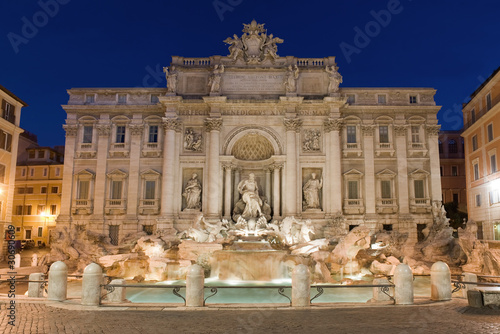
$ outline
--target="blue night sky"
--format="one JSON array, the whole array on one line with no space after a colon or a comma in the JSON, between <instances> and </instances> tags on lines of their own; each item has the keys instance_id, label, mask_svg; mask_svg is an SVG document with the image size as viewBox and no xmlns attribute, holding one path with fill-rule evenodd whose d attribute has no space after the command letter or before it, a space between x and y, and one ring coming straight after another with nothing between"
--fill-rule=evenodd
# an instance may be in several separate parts
<instances>
[{"instance_id":1,"label":"blue night sky","mask_svg":"<svg viewBox=\"0 0 500 334\"><path fill-rule=\"evenodd\" d=\"M242 23L249 23L253 19L266 24L267 31L286 41L277 48L279 56L316 57L335 56L344 81L342 87L432 87L437 89L436 102L443 107L438 116L444 129L459 129L462 125L460 104L500 65L499 19L499 1L375 0L323 1L232 0L180 1L156 0L133 1L123 0L74 0L6 1L2 2L0 83L30 105L22 111L21 126L37 135L41 146L64 145L64 130L65 112L60 106L68 101L67 89L77 87L164 87L166 83L161 68L170 64L170 56L203 57L228 54L227 46L221 41L234 34L241 35ZM359 31L367 33L369 40L359 37ZM382 24L376 22L375 16L383 11L379 18Z\"/></svg>"}]
</instances>

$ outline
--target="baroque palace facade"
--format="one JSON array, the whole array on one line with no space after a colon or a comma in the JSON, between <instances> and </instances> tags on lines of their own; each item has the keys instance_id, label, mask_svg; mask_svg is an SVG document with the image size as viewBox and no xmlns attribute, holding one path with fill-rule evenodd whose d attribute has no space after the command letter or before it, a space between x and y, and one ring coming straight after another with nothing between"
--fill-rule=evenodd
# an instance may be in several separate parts
<instances>
[{"instance_id":1,"label":"baroque palace facade","mask_svg":"<svg viewBox=\"0 0 500 334\"><path fill-rule=\"evenodd\" d=\"M435 89L426 88L338 88L342 81L334 57L315 59L277 56L277 45L284 41L267 34L263 26L254 22L244 26L243 35L225 39L231 55L205 58L172 57L171 67L165 69L168 88L77 88L69 90L69 103L63 106L67 113L63 193L58 226L83 225L89 230L108 235L115 245L129 233L141 231L169 234L189 228L201 212L208 221L236 218L242 215L241 183L245 180L256 180L260 210L268 221L291 216L311 220L316 227L317 236L345 231L357 225L366 225L373 229L396 230L407 233L416 241L417 229L433 221L432 207L441 203L437 113L439 108L434 101Z\"/></svg>"}]
</instances>

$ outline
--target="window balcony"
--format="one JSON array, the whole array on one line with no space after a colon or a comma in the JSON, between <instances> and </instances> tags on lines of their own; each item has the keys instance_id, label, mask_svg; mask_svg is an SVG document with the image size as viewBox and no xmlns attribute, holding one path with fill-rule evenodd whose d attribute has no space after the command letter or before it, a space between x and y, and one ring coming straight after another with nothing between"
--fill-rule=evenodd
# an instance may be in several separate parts
<instances>
[{"instance_id":1,"label":"window balcony","mask_svg":"<svg viewBox=\"0 0 500 334\"><path fill-rule=\"evenodd\" d=\"M126 200L124 199L107 199L106 202L105 210L106 214L113 215L125 214L126 212Z\"/></svg>"},{"instance_id":2,"label":"window balcony","mask_svg":"<svg viewBox=\"0 0 500 334\"><path fill-rule=\"evenodd\" d=\"M93 143L80 143L76 153L76 157L85 159L86 158L95 158L96 156L96 145Z\"/></svg>"},{"instance_id":3,"label":"window balcony","mask_svg":"<svg viewBox=\"0 0 500 334\"><path fill-rule=\"evenodd\" d=\"M365 210L364 206L363 199L344 199L344 214L363 214Z\"/></svg>"},{"instance_id":4,"label":"window balcony","mask_svg":"<svg viewBox=\"0 0 500 334\"><path fill-rule=\"evenodd\" d=\"M359 143L345 143L343 149L343 153L344 157L350 156L354 156L361 157L362 153L362 151Z\"/></svg>"},{"instance_id":5,"label":"window balcony","mask_svg":"<svg viewBox=\"0 0 500 334\"><path fill-rule=\"evenodd\" d=\"M144 200L140 200L139 209L139 213L144 215L153 214L159 214L160 212L160 203L159 199L142 199Z\"/></svg>"},{"instance_id":6,"label":"window balcony","mask_svg":"<svg viewBox=\"0 0 500 334\"><path fill-rule=\"evenodd\" d=\"M143 157L161 157L161 148L159 143L155 142L151 143L146 143L143 145L142 154Z\"/></svg>"},{"instance_id":7,"label":"window balcony","mask_svg":"<svg viewBox=\"0 0 500 334\"><path fill-rule=\"evenodd\" d=\"M376 156L389 156L393 157L395 152L392 143L378 143L376 146L376 151L375 149Z\"/></svg>"},{"instance_id":8,"label":"window balcony","mask_svg":"<svg viewBox=\"0 0 500 334\"><path fill-rule=\"evenodd\" d=\"M431 204L430 198L412 198L410 201L410 212L413 213L430 213L432 209Z\"/></svg>"},{"instance_id":9,"label":"window balcony","mask_svg":"<svg viewBox=\"0 0 500 334\"><path fill-rule=\"evenodd\" d=\"M113 143L110 148L109 155L111 157L117 157L121 158L125 157L125 158L129 156L129 145L124 143Z\"/></svg>"},{"instance_id":10,"label":"window balcony","mask_svg":"<svg viewBox=\"0 0 500 334\"><path fill-rule=\"evenodd\" d=\"M418 156L420 155L424 157L427 156L428 151L424 143L418 142L410 142L408 146L409 155L412 156Z\"/></svg>"},{"instance_id":11,"label":"window balcony","mask_svg":"<svg viewBox=\"0 0 500 334\"><path fill-rule=\"evenodd\" d=\"M389 214L396 213L398 210L397 199L383 198L384 199L381 198L377 199L376 209L377 213L382 214Z\"/></svg>"},{"instance_id":12,"label":"window balcony","mask_svg":"<svg viewBox=\"0 0 500 334\"><path fill-rule=\"evenodd\" d=\"M93 200L85 199L74 199L72 205L72 214L78 214L89 215L93 213Z\"/></svg>"}]
</instances>

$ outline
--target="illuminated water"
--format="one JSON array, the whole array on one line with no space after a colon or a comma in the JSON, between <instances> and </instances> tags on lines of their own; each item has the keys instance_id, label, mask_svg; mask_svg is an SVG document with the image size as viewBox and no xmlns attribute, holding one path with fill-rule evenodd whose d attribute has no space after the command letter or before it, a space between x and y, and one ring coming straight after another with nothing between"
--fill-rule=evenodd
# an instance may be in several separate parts
<instances>
[{"instance_id":1,"label":"illuminated water","mask_svg":"<svg viewBox=\"0 0 500 334\"><path fill-rule=\"evenodd\" d=\"M207 304L228 303L283 303L288 304L289 300L278 293L278 286L291 286L291 279L281 280L274 280L269 282L255 281L220 281L213 279L205 279L205 297L211 294L210 290L210 286L225 286L252 285L256 288L219 288L217 294L207 300ZM350 288L325 288L324 293L313 301L313 303L365 303L373 297L372 288ZM127 288L127 299L134 303L175 303L184 304L183 300L172 293L172 288L159 289L135 288ZM426 276L416 276L414 282L414 293L415 297L430 297L430 277ZM166 281L157 283L165 286L172 285L185 285L185 281ZM371 284L372 278L363 277L361 278L356 277L357 280L363 280L365 284ZM291 298L291 287L285 289L284 293ZM318 293L314 287L311 291L311 298ZM268 286L274 286L277 288L258 288L263 285ZM185 297L185 290L183 287L179 293Z\"/></svg>"}]
</instances>

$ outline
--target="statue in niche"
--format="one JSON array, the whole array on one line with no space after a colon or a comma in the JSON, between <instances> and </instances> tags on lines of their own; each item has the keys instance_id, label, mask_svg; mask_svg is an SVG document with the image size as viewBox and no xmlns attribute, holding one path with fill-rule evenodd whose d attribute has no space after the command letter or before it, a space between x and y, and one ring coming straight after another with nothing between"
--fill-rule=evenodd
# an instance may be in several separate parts
<instances>
[{"instance_id":1,"label":"statue in niche","mask_svg":"<svg viewBox=\"0 0 500 334\"><path fill-rule=\"evenodd\" d=\"M332 65L331 67L326 66L325 70L328 74L329 81L328 92L330 94L337 93L339 90L339 85L343 82L343 78L337 70L339 69L337 67Z\"/></svg>"},{"instance_id":2,"label":"statue in niche","mask_svg":"<svg viewBox=\"0 0 500 334\"><path fill-rule=\"evenodd\" d=\"M185 137L184 146L185 150L190 151L197 152L201 152L202 137L200 133L196 133L192 128L187 128L185 132Z\"/></svg>"},{"instance_id":3,"label":"statue in niche","mask_svg":"<svg viewBox=\"0 0 500 334\"><path fill-rule=\"evenodd\" d=\"M169 71L169 67L165 67L164 66L163 71L166 75L167 87L167 92L170 93L174 93L175 95L177 88L177 71L175 67L176 66L172 66Z\"/></svg>"},{"instance_id":4,"label":"statue in niche","mask_svg":"<svg viewBox=\"0 0 500 334\"><path fill-rule=\"evenodd\" d=\"M221 81L222 73L224 73L224 65L220 64L222 65L215 65L212 75L210 77L208 85L210 86L210 92L213 93L220 93L221 85Z\"/></svg>"},{"instance_id":5,"label":"statue in niche","mask_svg":"<svg viewBox=\"0 0 500 334\"><path fill-rule=\"evenodd\" d=\"M259 197L257 181L255 179L255 175L250 172L248 180L242 180L238 185L238 190L241 195L241 199L245 204L245 209L241 215L243 219L255 218L259 217L263 215L262 210L262 201L260 197Z\"/></svg>"},{"instance_id":6,"label":"statue in niche","mask_svg":"<svg viewBox=\"0 0 500 334\"><path fill-rule=\"evenodd\" d=\"M291 93L296 92L297 86L296 88L296 84L299 74L299 70L296 64L293 68L291 64L287 70L284 83L286 90L287 93Z\"/></svg>"},{"instance_id":7,"label":"statue in niche","mask_svg":"<svg viewBox=\"0 0 500 334\"><path fill-rule=\"evenodd\" d=\"M187 182L186 186L182 195L186 201L186 209L192 209L197 210L201 209L201 196L202 188L196 173L193 173L191 179Z\"/></svg>"},{"instance_id":8,"label":"statue in niche","mask_svg":"<svg viewBox=\"0 0 500 334\"><path fill-rule=\"evenodd\" d=\"M316 177L316 173L312 173L310 178L306 183L303 188L304 200L303 206L304 210L309 209L320 209L319 193L322 187L323 182L321 178L319 181Z\"/></svg>"},{"instance_id":9,"label":"statue in niche","mask_svg":"<svg viewBox=\"0 0 500 334\"><path fill-rule=\"evenodd\" d=\"M321 134L319 130L308 130L305 132L305 136L303 144L303 151L306 152L316 152L320 151L320 138Z\"/></svg>"}]
</instances>

